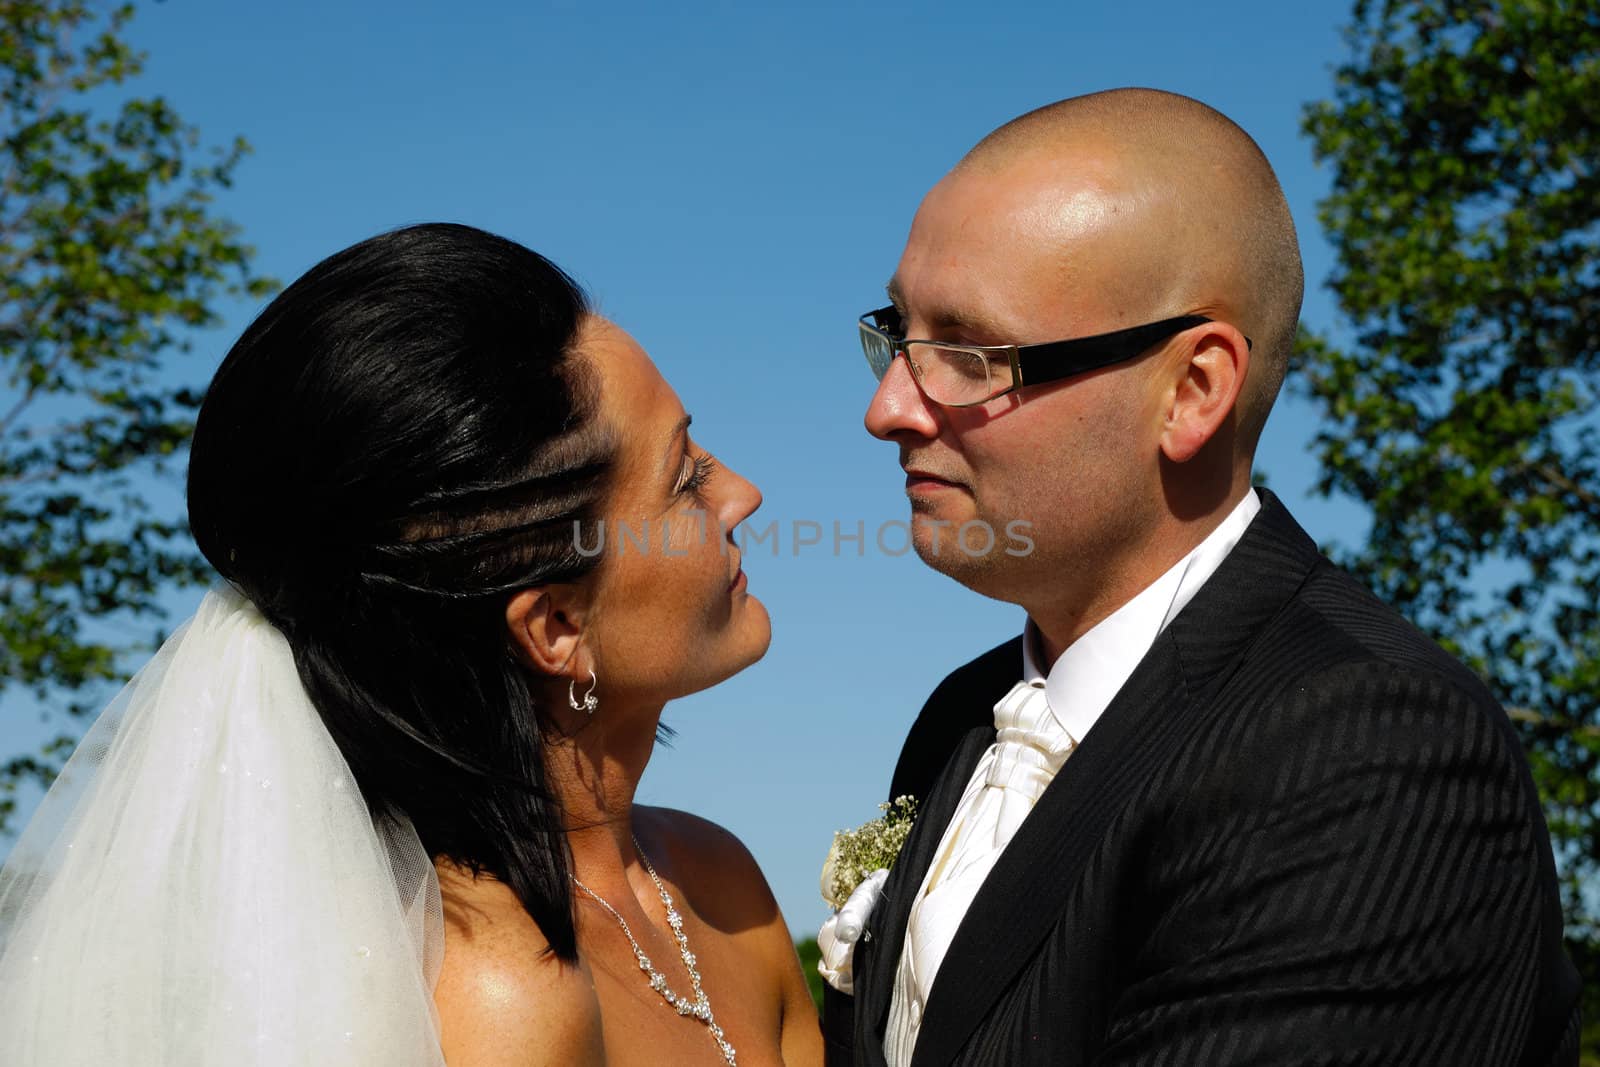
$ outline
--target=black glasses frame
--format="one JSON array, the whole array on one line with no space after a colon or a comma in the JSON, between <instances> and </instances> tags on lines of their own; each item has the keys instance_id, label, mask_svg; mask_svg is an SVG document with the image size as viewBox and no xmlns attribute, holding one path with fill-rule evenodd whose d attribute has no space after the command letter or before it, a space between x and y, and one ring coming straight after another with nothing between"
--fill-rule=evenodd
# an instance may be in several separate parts
<instances>
[{"instance_id":1,"label":"black glasses frame","mask_svg":"<svg viewBox=\"0 0 1600 1067\"><path fill-rule=\"evenodd\" d=\"M979 354L986 357L1004 356L1011 372L1011 384L976 400L953 403L929 399L948 407L971 407L1023 387L1060 380L1137 357L1152 346L1180 332L1215 320L1203 315L1184 315L1088 337L1026 345L972 345L923 339L907 339L897 332L902 320L898 310L892 305L862 314L858 322L864 352L879 381L886 374L895 354L906 354L914 378L926 394L916 361L910 358L909 345L924 345ZM892 349L889 363L880 371L872 359L867 338L868 333L888 342ZM1253 345L1246 337L1247 348Z\"/></svg>"}]
</instances>

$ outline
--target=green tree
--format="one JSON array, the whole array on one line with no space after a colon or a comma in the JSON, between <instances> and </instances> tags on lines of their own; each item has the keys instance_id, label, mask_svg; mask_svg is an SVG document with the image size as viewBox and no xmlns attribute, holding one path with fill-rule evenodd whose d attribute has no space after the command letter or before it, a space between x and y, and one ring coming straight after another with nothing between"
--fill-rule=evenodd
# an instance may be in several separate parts
<instances>
[{"instance_id":1,"label":"green tree","mask_svg":"<svg viewBox=\"0 0 1600 1067\"><path fill-rule=\"evenodd\" d=\"M167 355L186 350L193 332L216 321L219 300L264 294L272 286L251 271L252 250L239 241L237 227L213 214L213 194L226 187L247 146L202 147L198 133L159 96L134 97L123 86L142 71L144 58L124 40L132 5L109 10L88 0L0 0L0 470L0 709L14 721L24 707L56 706L81 713L127 662L121 653L146 644L160 620L159 590L204 575L181 519L146 499L150 487L166 476L187 441L197 390L172 384L160 372ZM71 739L64 736L41 751L0 763L0 830L6 830L19 782L48 782Z\"/></svg>"},{"instance_id":2,"label":"green tree","mask_svg":"<svg viewBox=\"0 0 1600 1067\"><path fill-rule=\"evenodd\" d=\"M1338 256L1330 284L1350 328L1348 343L1304 333L1297 382L1326 415L1317 439L1322 493L1350 495L1368 505L1373 522L1368 538L1347 559L1381 595L1471 664L1506 703L1521 733L1541 793L1561 872L1570 950L1586 974L1600 961L1600 822L1600 416L1600 3L1592 0L1358 0L1348 35L1352 57L1336 71L1333 99L1309 105L1303 120L1319 161L1331 166L1332 190L1318 214Z\"/></svg>"},{"instance_id":3,"label":"green tree","mask_svg":"<svg viewBox=\"0 0 1600 1067\"><path fill-rule=\"evenodd\" d=\"M820 973L817 968L821 958L820 948L815 937L810 937L796 942L796 948L812 999L819 1013L822 1011L824 983Z\"/></svg>"}]
</instances>

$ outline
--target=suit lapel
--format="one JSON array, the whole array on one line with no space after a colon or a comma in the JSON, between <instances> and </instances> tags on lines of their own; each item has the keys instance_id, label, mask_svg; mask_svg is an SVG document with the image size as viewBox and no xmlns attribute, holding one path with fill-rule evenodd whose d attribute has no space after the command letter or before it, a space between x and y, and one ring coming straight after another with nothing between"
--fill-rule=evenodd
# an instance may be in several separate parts
<instances>
[{"instance_id":1,"label":"suit lapel","mask_svg":"<svg viewBox=\"0 0 1600 1067\"><path fill-rule=\"evenodd\" d=\"M1271 494L1261 489L1263 507L1243 538L1182 614L1164 631L1030 813L984 883L955 934L927 1003L911 1067L947 1067L1060 918L1067 888L1077 883L1112 820L1186 740L1196 718L1187 713L1213 695L1272 617L1282 610L1320 558L1314 545ZM910 901L896 910L896 960ZM957 800L971 765L953 792ZM913 894L920 883L920 873L906 891Z\"/></svg>"},{"instance_id":2,"label":"suit lapel","mask_svg":"<svg viewBox=\"0 0 1600 1067\"><path fill-rule=\"evenodd\" d=\"M1188 701L1172 640L1163 636L1038 801L985 880L955 934L927 1003L911 1067L941 1067L950 1063L1057 920L1063 885L1071 885L1099 842L1105 826L1141 779L1136 768L1167 747L1160 735L1178 719ZM1143 753L1146 760L1129 761L1128 753Z\"/></svg>"},{"instance_id":3,"label":"suit lapel","mask_svg":"<svg viewBox=\"0 0 1600 1067\"><path fill-rule=\"evenodd\" d=\"M868 1049L856 1048L860 1062L875 1065L883 1063L882 1043L911 904L927 872L949 820L978 761L995 738L993 723L971 727L962 735L928 797L920 798L917 816L911 832L885 884L883 898L870 917L866 928L871 938L857 945L855 963L859 1016L864 1022Z\"/></svg>"}]
</instances>

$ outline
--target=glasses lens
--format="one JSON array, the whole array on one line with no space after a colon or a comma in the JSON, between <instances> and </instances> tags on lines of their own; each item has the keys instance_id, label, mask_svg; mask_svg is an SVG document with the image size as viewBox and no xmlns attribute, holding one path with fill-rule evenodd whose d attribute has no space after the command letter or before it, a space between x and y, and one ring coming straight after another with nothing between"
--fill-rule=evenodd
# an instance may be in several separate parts
<instances>
[{"instance_id":1,"label":"glasses lens","mask_svg":"<svg viewBox=\"0 0 1600 1067\"><path fill-rule=\"evenodd\" d=\"M895 352L893 344L884 334L862 322L859 329L862 348L871 369L876 379L882 380L892 363Z\"/></svg>"},{"instance_id":2,"label":"glasses lens","mask_svg":"<svg viewBox=\"0 0 1600 1067\"><path fill-rule=\"evenodd\" d=\"M942 404L970 404L987 399L993 392L992 382L998 373L990 357L977 352L919 343L908 354L920 371L920 382L929 398Z\"/></svg>"}]
</instances>

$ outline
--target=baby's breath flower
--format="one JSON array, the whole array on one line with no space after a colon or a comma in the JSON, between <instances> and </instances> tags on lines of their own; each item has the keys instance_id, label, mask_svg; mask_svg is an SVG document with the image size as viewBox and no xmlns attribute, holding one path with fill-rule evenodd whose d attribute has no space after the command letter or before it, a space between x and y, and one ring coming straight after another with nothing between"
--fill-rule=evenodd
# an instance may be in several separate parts
<instances>
[{"instance_id":1,"label":"baby's breath flower","mask_svg":"<svg viewBox=\"0 0 1600 1067\"><path fill-rule=\"evenodd\" d=\"M915 814L916 802L912 796L900 796L892 802L878 805L884 814L856 829L836 832L821 874L822 897L835 911L843 906L857 886L875 870L890 868L909 834Z\"/></svg>"}]
</instances>

